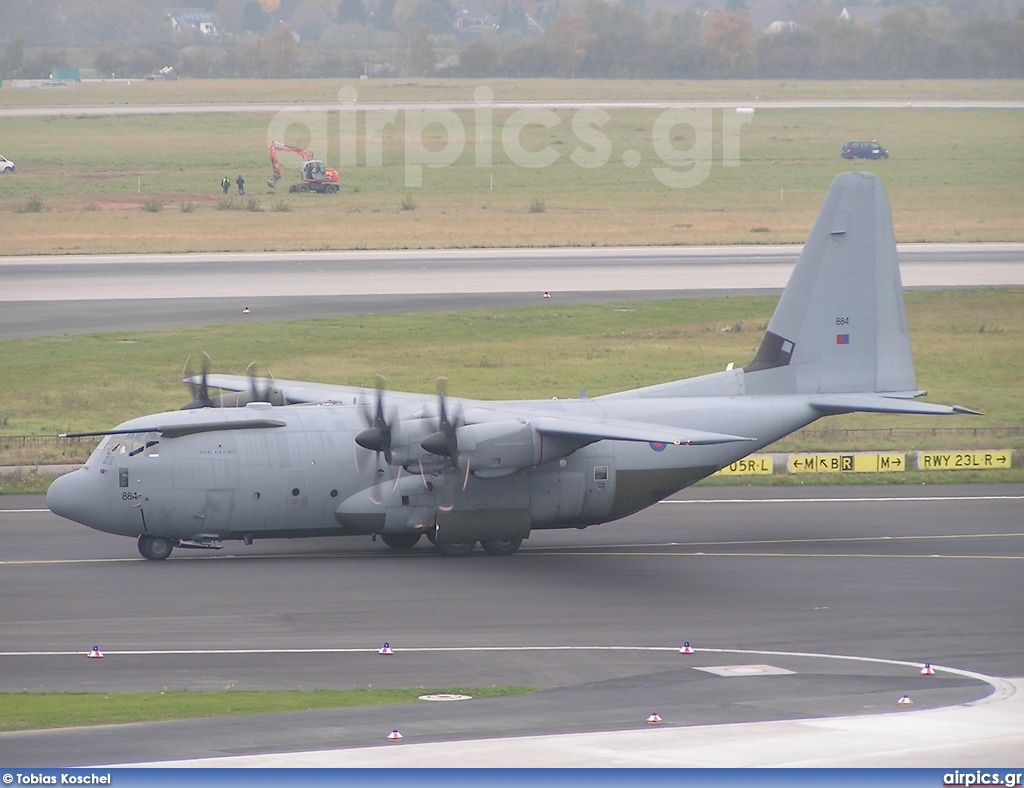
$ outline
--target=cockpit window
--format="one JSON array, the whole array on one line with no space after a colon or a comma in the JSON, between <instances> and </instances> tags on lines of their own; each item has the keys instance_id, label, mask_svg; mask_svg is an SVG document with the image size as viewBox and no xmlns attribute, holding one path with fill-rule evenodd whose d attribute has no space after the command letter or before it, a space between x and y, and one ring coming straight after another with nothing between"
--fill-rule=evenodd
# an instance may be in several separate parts
<instances>
[{"instance_id":1,"label":"cockpit window","mask_svg":"<svg viewBox=\"0 0 1024 788\"><path fill-rule=\"evenodd\" d=\"M152 457L159 456L159 441L157 433L133 433L122 435L111 435L99 446L99 451L109 456L132 457L145 456Z\"/></svg>"}]
</instances>

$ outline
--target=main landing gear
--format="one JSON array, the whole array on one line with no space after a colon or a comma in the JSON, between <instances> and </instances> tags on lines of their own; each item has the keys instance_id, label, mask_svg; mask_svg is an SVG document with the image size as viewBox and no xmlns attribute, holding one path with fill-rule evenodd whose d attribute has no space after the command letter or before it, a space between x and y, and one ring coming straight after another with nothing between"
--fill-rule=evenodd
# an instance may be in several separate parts
<instances>
[{"instance_id":1,"label":"main landing gear","mask_svg":"<svg viewBox=\"0 0 1024 788\"><path fill-rule=\"evenodd\" d=\"M481 541L481 545L488 554L496 556L509 556L517 552L523 542L522 537L502 540L485 540Z\"/></svg>"},{"instance_id":2,"label":"main landing gear","mask_svg":"<svg viewBox=\"0 0 1024 788\"><path fill-rule=\"evenodd\" d=\"M397 533L395 534L381 534L381 540L390 548L403 551L412 549L419 541L421 537L421 533Z\"/></svg>"},{"instance_id":3,"label":"main landing gear","mask_svg":"<svg viewBox=\"0 0 1024 788\"><path fill-rule=\"evenodd\" d=\"M463 557L471 555L474 551L477 541L445 542L437 542L434 534L428 533L428 538L442 557ZM522 537L500 540L484 540L480 543L486 553L495 556L509 556L518 551L522 543ZM409 551L420 541L421 534L413 533L400 533L398 534L381 534L380 538L389 547L398 551Z\"/></svg>"}]
</instances>

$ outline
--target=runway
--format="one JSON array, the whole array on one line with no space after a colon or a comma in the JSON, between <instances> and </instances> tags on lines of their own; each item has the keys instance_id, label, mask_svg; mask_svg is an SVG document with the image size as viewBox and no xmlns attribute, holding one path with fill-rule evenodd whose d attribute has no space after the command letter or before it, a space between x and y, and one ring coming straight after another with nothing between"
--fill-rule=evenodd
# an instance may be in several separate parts
<instances>
[{"instance_id":1,"label":"runway","mask_svg":"<svg viewBox=\"0 0 1024 788\"><path fill-rule=\"evenodd\" d=\"M1012 688L996 680L1024 676L1024 523L1021 518L1024 484L914 487L695 489L620 522L578 531L535 532L513 558L442 559L426 548L401 556L366 538L230 543L221 554L178 552L163 565L139 559L133 540L90 531L43 511L41 498L0 498L0 630L5 633L0 669L0 689L113 691L179 689L525 685L540 691L514 698L124 726L0 735L0 760L27 766L78 765L243 755L268 765L278 753L342 748L347 754L323 757L316 765L356 764L394 727L435 758L453 758L450 742L551 734L638 735L653 710L664 719L660 736L708 737L715 726L760 723L808 728L798 719L834 717L833 730L850 730L864 714L894 715L898 696L912 694L916 719L925 720ZM1014 741L986 740L965 755L1000 755L989 762L1012 764L1022 751ZM1020 706L1000 699L990 717L1022 730ZM600 751L643 754L654 739L617 749L601 738ZM921 678L916 669L925 661L962 671ZM921 755L932 765L946 764L949 751ZM697 667L738 668L741 675L715 675ZM94 643L103 646L103 661L83 656ZM457 745L465 754L488 748L486 742ZM750 665L767 665L787 673L750 673ZM396 649L393 657L376 654L385 640ZM683 640L694 644L696 655L679 655ZM813 654L877 659L881 662L824 658Z\"/></svg>"},{"instance_id":2,"label":"runway","mask_svg":"<svg viewBox=\"0 0 1024 788\"><path fill-rule=\"evenodd\" d=\"M235 254L0 257L0 340L92 331L132 330L249 321L343 316L347 314L506 307L539 304L542 291L551 293L551 306L571 303L782 291L802 246L774 246L577 249L527 249L450 251L314 252ZM905 287L1024 286L1024 244L907 244L898 246ZM252 313L242 318L242 308L247 306Z\"/></svg>"},{"instance_id":3,"label":"runway","mask_svg":"<svg viewBox=\"0 0 1024 788\"><path fill-rule=\"evenodd\" d=\"M338 102L127 104L86 104L62 106L28 106L0 107L0 118L59 117L94 117L183 114L220 114L348 112L357 111L379 112L432 110L471 111L484 107L491 110L512 111L526 108L560 110L595 108L608 110L711 109L731 109L742 107L765 110L848 109L1024 109L1024 101L992 99L962 100L900 99L808 99L800 100L778 99L602 101L590 100L568 101L551 100L539 101L446 101L360 102L347 98Z\"/></svg>"}]
</instances>

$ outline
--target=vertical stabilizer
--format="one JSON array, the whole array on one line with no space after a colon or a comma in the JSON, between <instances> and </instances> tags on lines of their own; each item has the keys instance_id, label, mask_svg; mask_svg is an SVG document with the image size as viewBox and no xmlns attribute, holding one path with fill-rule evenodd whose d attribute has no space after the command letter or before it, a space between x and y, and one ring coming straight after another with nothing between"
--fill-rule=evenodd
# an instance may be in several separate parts
<instances>
[{"instance_id":1,"label":"vertical stabilizer","mask_svg":"<svg viewBox=\"0 0 1024 788\"><path fill-rule=\"evenodd\" d=\"M847 173L839 175L833 182L753 361L744 368L747 393L774 393L909 392L916 389L890 206L880 180L872 173Z\"/></svg>"}]
</instances>

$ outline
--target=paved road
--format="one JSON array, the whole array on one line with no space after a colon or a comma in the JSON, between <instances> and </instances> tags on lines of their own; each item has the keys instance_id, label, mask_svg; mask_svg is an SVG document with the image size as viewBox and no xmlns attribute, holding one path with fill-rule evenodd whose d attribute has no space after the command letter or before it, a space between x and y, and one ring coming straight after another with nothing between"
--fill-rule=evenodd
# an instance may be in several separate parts
<instances>
[{"instance_id":1,"label":"paved road","mask_svg":"<svg viewBox=\"0 0 1024 788\"><path fill-rule=\"evenodd\" d=\"M961 100L828 99L782 100L738 99L679 101L664 100L632 101L495 101L479 103L471 101L403 102L361 102L357 101L282 103L221 103L89 105L0 107L0 118L51 117L96 117L120 115L157 115L178 114L299 113L353 111L407 111L430 110L472 111L483 105L495 110L516 110L524 108L573 110L583 108L600 108L608 111L641 109L654 110L675 108L696 109L733 109L739 107L768 109L1024 109L1024 101L992 99Z\"/></svg>"},{"instance_id":2,"label":"paved road","mask_svg":"<svg viewBox=\"0 0 1024 788\"><path fill-rule=\"evenodd\" d=\"M699 488L624 521L586 530L536 533L515 558L441 559L425 548L402 556L364 538L233 544L216 556L179 551L163 565L140 560L130 539L97 533L39 511L41 498L0 499L0 632L0 690L128 690L377 686L530 685L544 690L521 698L293 715L25 734L0 734L0 760L28 765L138 761L372 745L397 726L412 743L496 736L636 729L655 710L673 727L894 711L895 698L912 692L917 710L971 702L992 692L981 678L947 673L923 680L914 667L924 661L999 677L1024 677L1024 598L1023 485L908 488ZM730 679L696 670L694 666L768 664L794 673ZM899 660L912 665L832 660L761 652L808 652ZM83 654L95 643L107 652L103 660L87 660ZM699 648L692 659L677 654L684 639ZM397 650L392 658L375 654L385 640Z\"/></svg>"},{"instance_id":3,"label":"paved road","mask_svg":"<svg viewBox=\"0 0 1024 788\"><path fill-rule=\"evenodd\" d=\"M362 312L396 312L539 304L544 290L554 295L549 304L703 295L711 293L777 291L783 287L801 249L800 245L724 247L497 250L475 251L227 253L223 254L0 257L0 339L95 331L127 330L240 321L245 305L253 311L245 320L333 317ZM911 287L1024 286L1024 244L907 244L899 247L904 285Z\"/></svg>"}]
</instances>

